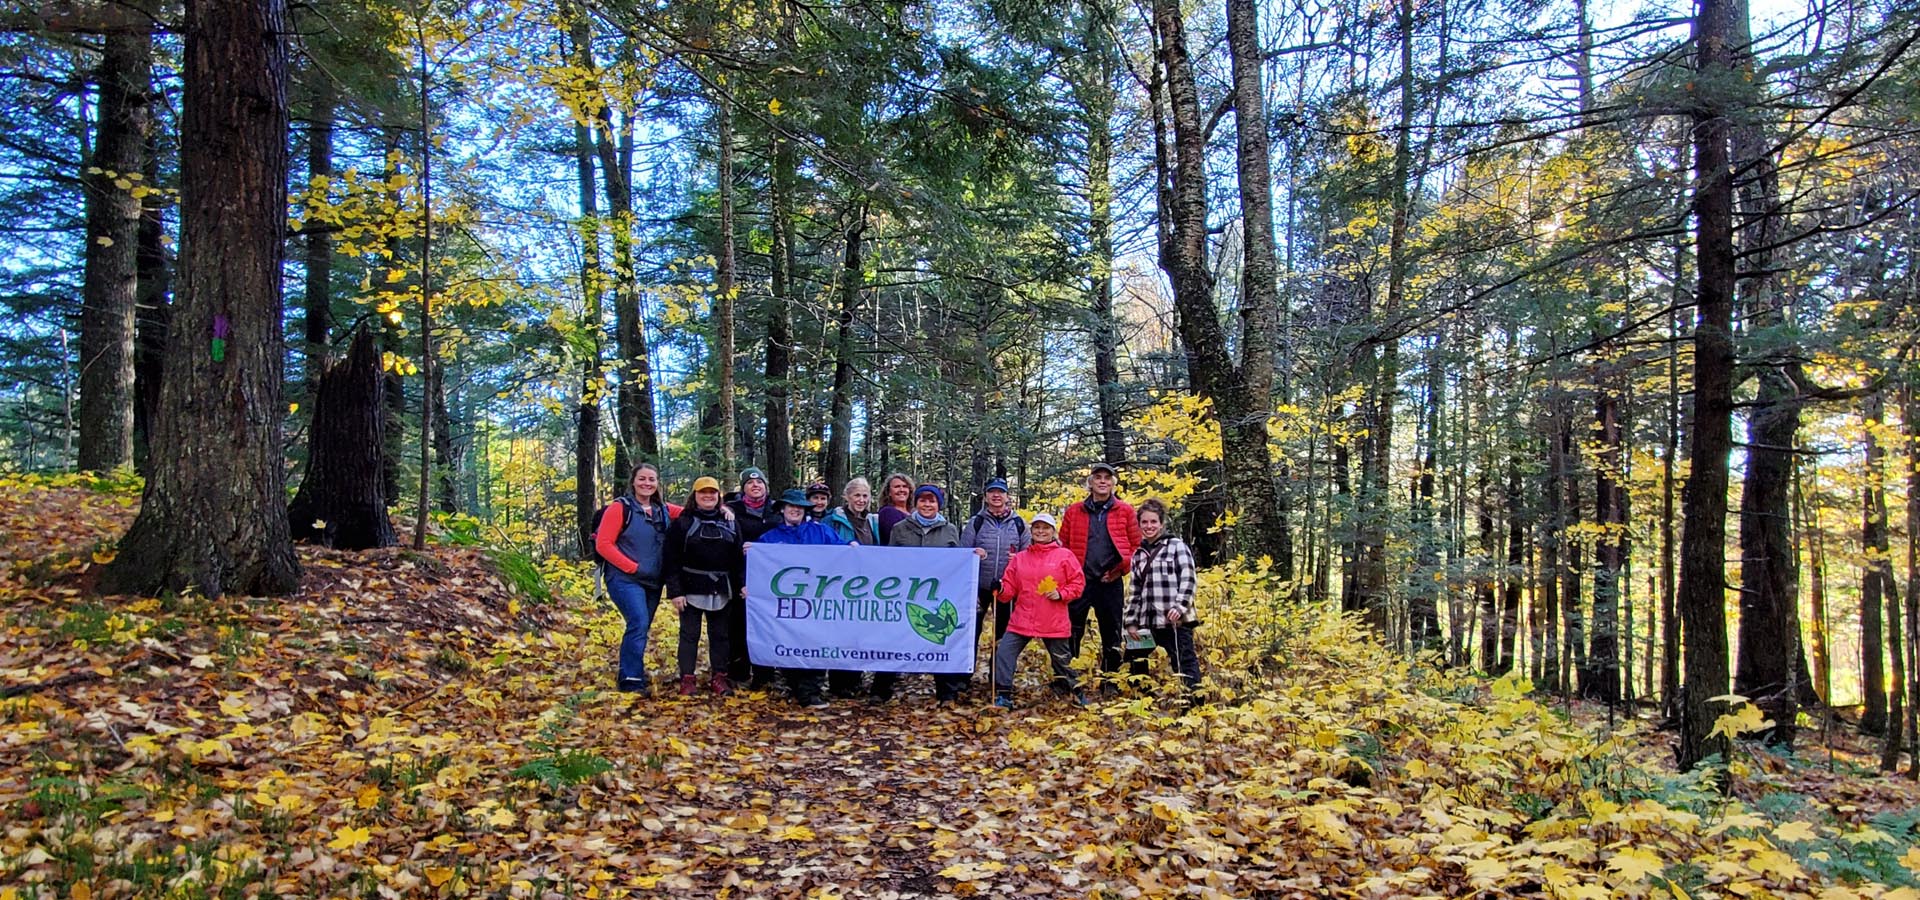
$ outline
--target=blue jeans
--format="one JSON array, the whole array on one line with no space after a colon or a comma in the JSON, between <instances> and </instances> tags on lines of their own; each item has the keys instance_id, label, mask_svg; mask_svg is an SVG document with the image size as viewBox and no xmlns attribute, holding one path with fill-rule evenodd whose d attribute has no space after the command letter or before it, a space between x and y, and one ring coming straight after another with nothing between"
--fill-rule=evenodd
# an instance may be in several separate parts
<instances>
[{"instance_id":1,"label":"blue jeans","mask_svg":"<svg viewBox=\"0 0 1920 900\"><path fill-rule=\"evenodd\" d=\"M661 587L647 586L614 573L605 581L609 596L625 620L625 628L620 645L618 675L620 682L644 681L647 677L644 659L652 620L661 598Z\"/></svg>"}]
</instances>

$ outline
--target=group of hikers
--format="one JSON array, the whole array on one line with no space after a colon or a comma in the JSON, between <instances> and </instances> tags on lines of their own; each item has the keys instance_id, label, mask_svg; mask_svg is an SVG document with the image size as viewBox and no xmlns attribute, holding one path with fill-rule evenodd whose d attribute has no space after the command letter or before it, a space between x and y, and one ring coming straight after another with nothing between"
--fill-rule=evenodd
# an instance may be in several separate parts
<instances>
[{"instance_id":1,"label":"group of hikers","mask_svg":"<svg viewBox=\"0 0 1920 900\"><path fill-rule=\"evenodd\" d=\"M816 708L863 694L876 704L892 701L901 673L853 671L769 667L751 663L746 638L745 558L755 543L850 546L972 548L979 560L976 634L992 608L995 640L990 671L996 707L1012 707L1018 658L1031 641L1042 641L1052 668L1052 689L1082 705L1090 701L1073 666L1092 615L1098 628L1102 693L1114 694L1123 664L1135 680L1144 680L1155 648L1165 648L1189 699L1202 678L1194 636L1195 561L1190 549L1169 527L1167 504L1150 498L1136 509L1117 495L1117 471L1108 463L1095 463L1086 476L1087 497L1055 515L1039 513L1028 522L1015 511L1006 481L996 477L982 486L980 509L959 527L944 516L948 497L942 487L897 473L885 478L878 503L868 479L856 477L845 484L837 507L827 483L773 494L762 470L748 467L741 475L737 492L724 498L717 478L696 478L684 506L664 502L658 469L646 463L634 467L626 493L601 511L592 539L608 594L626 622L618 657L618 690L648 694L651 689L644 658L651 626L663 596L680 617L678 667L680 695L700 693L696 672L702 624L707 634L711 693L725 696L737 683L764 690L782 680L794 703ZM953 704L966 694L972 678L963 673L933 675L936 701Z\"/></svg>"}]
</instances>

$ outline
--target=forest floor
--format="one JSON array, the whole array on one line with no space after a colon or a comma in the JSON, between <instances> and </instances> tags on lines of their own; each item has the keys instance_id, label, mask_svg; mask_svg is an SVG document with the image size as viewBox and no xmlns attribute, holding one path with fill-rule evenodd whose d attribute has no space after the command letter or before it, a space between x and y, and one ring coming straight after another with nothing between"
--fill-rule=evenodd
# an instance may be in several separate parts
<instances>
[{"instance_id":1,"label":"forest floor","mask_svg":"<svg viewBox=\"0 0 1920 900\"><path fill-rule=\"evenodd\" d=\"M1733 798L1671 771L1669 740L1640 719L1618 722L1536 700L1523 683L1438 671L1384 651L1343 618L1281 602L1260 572L1235 569L1202 577L1203 647L1217 685L1216 701L1183 715L1165 700L1131 695L1084 711L1040 696L1037 671L1025 671L1022 708L935 707L922 682L890 705L803 710L758 693L678 698L662 678L652 699L608 691L619 617L587 593L580 568L466 545L350 554L303 548L303 590L288 598L91 597L89 583L138 503L125 484L9 478L0 485L0 897L383 896L609 897L670 892L724 897L1135 896L1715 896L1920 897L1914 784L1874 774L1864 747L1777 756L1743 745L1728 768ZM654 671L667 672L675 627L669 615L653 629Z\"/></svg>"}]
</instances>

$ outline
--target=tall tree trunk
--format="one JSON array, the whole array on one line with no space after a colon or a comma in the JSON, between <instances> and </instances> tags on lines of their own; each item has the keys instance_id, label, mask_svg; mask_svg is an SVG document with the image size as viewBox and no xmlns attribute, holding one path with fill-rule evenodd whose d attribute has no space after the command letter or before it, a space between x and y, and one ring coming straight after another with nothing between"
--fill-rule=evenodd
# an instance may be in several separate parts
<instances>
[{"instance_id":1,"label":"tall tree trunk","mask_svg":"<svg viewBox=\"0 0 1920 900\"><path fill-rule=\"evenodd\" d=\"M1886 583L1881 576L1881 565L1873 554L1884 554L1888 545L1886 508L1884 496L1884 452L1877 437L1883 423L1883 397L1877 391L1867 396L1864 403L1866 485L1862 497L1862 547L1869 557L1861 573L1860 610L1862 690L1865 705L1858 728L1863 735L1883 735L1888 725L1888 703L1884 663L1883 600Z\"/></svg>"},{"instance_id":2,"label":"tall tree trunk","mask_svg":"<svg viewBox=\"0 0 1920 900\"><path fill-rule=\"evenodd\" d=\"M594 167L595 143L590 125L576 121L574 129L574 159L581 216L577 226L582 240L580 283L585 314L584 337L580 345L581 367L579 394L575 425L575 517L581 559L593 559L593 533L597 525L593 518L599 504L598 483L601 424L600 402L607 382L603 372L604 298L604 274L601 269L600 230ZM570 33L575 64L584 70L592 66L591 25L587 11L575 9Z\"/></svg>"},{"instance_id":3,"label":"tall tree trunk","mask_svg":"<svg viewBox=\"0 0 1920 900\"><path fill-rule=\"evenodd\" d=\"M1820 706L1831 708L1832 669L1828 638L1829 626L1826 590L1827 571L1824 550L1824 534L1818 510L1811 508L1806 501L1801 482L1802 472L1796 460L1793 476L1795 503L1799 516L1799 526L1795 531L1806 543L1809 568L1809 588L1810 620L1808 624L1809 650L1813 670L1811 678Z\"/></svg>"},{"instance_id":4,"label":"tall tree trunk","mask_svg":"<svg viewBox=\"0 0 1920 900\"><path fill-rule=\"evenodd\" d=\"M1566 464L1563 445L1559 439L1560 425L1565 411L1555 408L1550 414L1550 431L1547 437L1547 477L1541 547L1541 570L1538 588L1544 617L1544 686L1553 691L1566 690L1560 640L1563 617L1561 600L1562 574L1562 557L1566 541L1564 503L1566 492L1563 486ZM1551 393L1556 398L1560 396L1557 386ZM1559 400L1548 401L1557 408Z\"/></svg>"},{"instance_id":5,"label":"tall tree trunk","mask_svg":"<svg viewBox=\"0 0 1920 900\"><path fill-rule=\"evenodd\" d=\"M1384 631L1387 624L1388 600L1387 590L1386 511L1389 502L1394 412L1398 394L1399 360L1398 316L1404 308L1408 272L1407 245L1411 201L1412 127L1415 114L1413 52L1413 0L1398 0L1396 11L1400 64L1398 79L1399 110L1391 175L1388 184L1390 211L1386 303L1378 318L1383 332L1373 370L1363 484L1370 486L1361 493L1365 534L1361 556L1360 592L1372 626Z\"/></svg>"},{"instance_id":6,"label":"tall tree trunk","mask_svg":"<svg viewBox=\"0 0 1920 900\"><path fill-rule=\"evenodd\" d=\"M1697 278L1693 410L1690 439L1690 469L1683 494L1684 534L1682 540L1678 597L1684 641L1684 693L1677 761L1684 770L1728 749L1726 737L1711 735L1715 720L1726 711L1724 697L1730 685L1726 623L1726 494L1731 443L1732 379L1736 363L1731 325L1732 304L1737 273L1733 228L1733 197L1727 93L1738 74L1737 58L1747 48L1734 45L1737 24L1747 19L1747 0L1700 0L1695 19L1696 71L1693 108L1695 155L1694 202Z\"/></svg>"},{"instance_id":7,"label":"tall tree trunk","mask_svg":"<svg viewBox=\"0 0 1920 900\"><path fill-rule=\"evenodd\" d=\"M765 410L766 472L775 491L795 483L788 395L791 370L792 340L789 309L793 287L794 233L793 196L796 161L791 142L783 137L775 136L770 191L772 249L771 294L767 311L767 342L764 371L766 386Z\"/></svg>"},{"instance_id":8,"label":"tall tree trunk","mask_svg":"<svg viewBox=\"0 0 1920 900\"><path fill-rule=\"evenodd\" d=\"M151 36L145 30L129 28L108 33L103 39L104 50L97 73L100 95L96 139L82 179L87 200L82 297L78 423L78 467L83 470L110 470L131 465L133 459L136 301L138 240L142 203L134 192L145 178L144 156L150 125Z\"/></svg>"},{"instance_id":9,"label":"tall tree trunk","mask_svg":"<svg viewBox=\"0 0 1920 900\"><path fill-rule=\"evenodd\" d=\"M193 588L205 596L287 593L296 588L301 571L289 537L280 428L282 419L281 282L286 226L287 147L285 8L280 0L241 3L188 0L185 5L181 290L167 344L167 372L155 434L153 475L146 484L140 511L121 543L117 559L102 571L101 587L108 592L142 593Z\"/></svg>"},{"instance_id":10,"label":"tall tree trunk","mask_svg":"<svg viewBox=\"0 0 1920 900\"><path fill-rule=\"evenodd\" d=\"M1110 0L1083 0L1083 66L1076 70L1075 92L1079 95L1081 120L1087 142L1088 237L1088 304L1091 317L1096 401L1101 427L1102 458L1115 463L1126 460L1117 359L1119 328L1113 313L1112 268L1114 260L1111 167L1113 148L1112 121L1115 103L1113 80L1115 69Z\"/></svg>"},{"instance_id":11,"label":"tall tree trunk","mask_svg":"<svg viewBox=\"0 0 1920 900\"><path fill-rule=\"evenodd\" d=\"M1911 761L1906 775L1911 779L1920 779L1920 397L1916 397L1913 372L1910 368L1902 388L1902 416L1905 428L1907 473L1906 482L1907 493L1906 518L1908 538L1906 556L1907 590L1905 605L1906 692L1909 714L1906 718L1906 742Z\"/></svg>"},{"instance_id":12,"label":"tall tree trunk","mask_svg":"<svg viewBox=\"0 0 1920 900\"><path fill-rule=\"evenodd\" d=\"M1789 748L1793 741L1800 694L1803 690L1798 591L1799 573L1792 532L1791 480L1803 402L1787 368L1799 354L1790 343L1780 345L1779 354L1790 361L1763 361L1757 372L1758 385L1754 405L1748 415L1747 458L1740 509L1741 583L1734 692L1753 700L1775 724L1766 738L1769 743ZM1773 141L1757 122L1743 122L1731 135L1732 160L1746 174L1737 189L1741 258L1747 270L1739 285L1739 296L1753 332L1780 332L1788 325L1782 301L1774 287L1774 250L1785 224L1776 161L1770 152ZM1740 61L1749 79L1752 75L1751 55L1743 54ZM1779 340L1778 334L1765 334L1762 340ZM1739 42L1747 45L1749 36L1741 32Z\"/></svg>"},{"instance_id":13,"label":"tall tree trunk","mask_svg":"<svg viewBox=\"0 0 1920 900\"><path fill-rule=\"evenodd\" d=\"M303 233L304 295L305 317L304 328L308 395L314 395L328 366L329 343L332 324L332 293L333 243L331 231L323 227L311 227ZM316 70L312 75L308 132L307 165L309 181L332 177L333 172L334 119L337 103L337 94L331 74Z\"/></svg>"},{"instance_id":14,"label":"tall tree trunk","mask_svg":"<svg viewBox=\"0 0 1920 900\"><path fill-rule=\"evenodd\" d=\"M1565 626L1564 635L1563 688L1571 694L1578 689L1577 677L1584 677L1588 664L1586 658L1586 624L1583 607L1584 546L1575 536L1577 526L1583 522L1580 486L1576 471L1579 448L1573 436L1572 409L1558 419L1562 429L1559 438L1563 468L1562 486L1566 492L1566 501L1562 514L1562 549L1564 560L1561 604Z\"/></svg>"},{"instance_id":15,"label":"tall tree trunk","mask_svg":"<svg viewBox=\"0 0 1920 900\"><path fill-rule=\"evenodd\" d=\"M167 331L171 312L172 266L167 246L163 206L143 203L138 231L136 333L134 372L135 397L134 422L136 465L142 476L151 474L154 422L159 409ZM157 129L150 129L145 154L146 182L150 187L158 183Z\"/></svg>"},{"instance_id":16,"label":"tall tree trunk","mask_svg":"<svg viewBox=\"0 0 1920 900\"><path fill-rule=\"evenodd\" d=\"M1495 669L1498 674L1505 674L1513 670L1519 620L1519 612L1523 601L1526 565L1527 527L1519 466L1518 454L1509 453L1507 464L1506 484L1507 536L1507 570L1504 579L1499 662Z\"/></svg>"},{"instance_id":17,"label":"tall tree trunk","mask_svg":"<svg viewBox=\"0 0 1920 900\"><path fill-rule=\"evenodd\" d=\"M422 26L418 38L420 137L421 232L420 281L420 364L422 376L418 500L412 547L417 551L426 549L431 491L433 426L438 397L437 370L433 340L433 223L432 166L434 145L431 100L431 74L428 66L426 37Z\"/></svg>"},{"instance_id":18,"label":"tall tree trunk","mask_svg":"<svg viewBox=\"0 0 1920 900\"><path fill-rule=\"evenodd\" d=\"M720 445L720 470L726 473L735 469L736 395L735 344L735 305L738 292L737 287L735 233L736 227L734 176L734 129L730 101L723 97L716 100L717 160L716 181L719 205L719 251L716 255L715 357L717 362L717 403L720 415L717 439Z\"/></svg>"},{"instance_id":19,"label":"tall tree trunk","mask_svg":"<svg viewBox=\"0 0 1920 900\"><path fill-rule=\"evenodd\" d=\"M1241 329L1238 397L1228 404L1215 397L1223 435L1223 455L1227 465L1229 488L1238 504L1240 528L1253 536L1252 552L1273 557L1279 577L1290 581L1293 576L1291 534L1284 518L1270 462L1269 431L1279 316L1271 182L1272 174L1256 0L1227 0L1227 37L1231 63L1237 142L1236 164L1242 212Z\"/></svg>"},{"instance_id":20,"label":"tall tree trunk","mask_svg":"<svg viewBox=\"0 0 1920 900\"><path fill-rule=\"evenodd\" d=\"M371 328L363 327L356 332L346 357L328 367L315 391L307 471L288 509L291 535L297 540L314 541L337 549L360 550L392 546L397 540L387 513L389 499L385 494L382 473L385 419L384 382L377 340Z\"/></svg>"},{"instance_id":21,"label":"tall tree trunk","mask_svg":"<svg viewBox=\"0 0 1920 900\"><path fill-rule=\"evenodd\" d=\"M864 202L855 205L846 229L840 286L840 307L836 328L832 389L830 399L830 437L824 475L831 488L838 490L851 478L850 459L852 420L853 356L853 325L858 309L863 278L862 243L867 223L867 210Z\"/></svg>"},{"instance_id":22,"label":"tall tree trunk","mask_svg":"<svg viewBox=\"0 0 1920 900\"><path fill-rule=\"evenodd\" d=\"M1416 438L1421 461L1415 484L1412 516L1417 542L1416 573L1408 587L1408 648L1416 652L1437 649L1440 636L1438 613L1439 578L1445 577L1438 560L1440 555L1435 505L1436 473L1442 398L1436 354L1430 353L1427 362L1428 376Z\"/></svg>"},{"instance_id":23,"label":"tall tree trunk","mask_svg":"<svg viewBox=\"0 0 1920 900\"><path fill-rule=\"evenodd\" d=\"M1680 713L1680 621L1678 615L1675 516L1676 465L1680 444L1680 393L1678 385L1678 353L1680 329L1680 315L1677 303L1670 322L1667 366L1666 417L1662 458L1662 491L1660 529L1660 628L1662 636L1660 697L1663 709L1676 718ZM1685 258L1685 246L1677 240L1674 246L1674 280L1677 294L1682 281L1682 263Z\"/></svg>"},{"instance_id":24,"label":"tall tree trunk","mask_svg":"<svg viewBox=\"0 0 1920 900\"><path fill-rule=\"evenodd\" d=\"M618 441L616 450L618 477L626 480L635 462L659 457L656 413L652 391L650 355L640 303L634 246L635 221L632 203L633 116L624 114L616 131L610 107L601 106L597 147L606 199L612 221L612 274L619 381L617 396Z\"/></svg>"},{"instance_id":25,"label":"tall tree trunk","mask_svg":"<svg viewBox=\"0 0 1920 900\"><path fill-rule=\"evenodd\" d=\"M1610 372L1596 397L1595 420L1601 449L1595 463L1595 521L1603 530L1597 544L1593 597L1593 613L1587 669L1580 683L1581 696L1612 704L1621 698L1620 601L1624 582L1622 574L1626 561L1627 496L1623 486L1622 429L1620 419L1620 403Z\"/></svg>"},{"instance_id":26,"label":"tall tree trunk","mask_svg":"<svg viewBox=\"0 0 1920 900\"><path fill-rule=\"evenodd\" d=\"M1480 619L1479 642L1482 672L1501 675L1499 653L1501 648L1498 579L1494 573L1498 551L1499 535L1496 528L1492 479L1493 459L1484 459L1476 474L1476 528L1483 569L1476 577L1476 598Z\"/></svg>"}]
</instances>

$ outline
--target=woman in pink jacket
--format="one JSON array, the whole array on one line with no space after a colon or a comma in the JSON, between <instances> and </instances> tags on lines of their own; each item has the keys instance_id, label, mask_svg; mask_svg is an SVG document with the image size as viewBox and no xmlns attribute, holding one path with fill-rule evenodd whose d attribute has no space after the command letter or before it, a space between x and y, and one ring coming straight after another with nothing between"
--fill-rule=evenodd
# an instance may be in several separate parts
<instances>
[{"instance_id":1,"label":"woman in pink jacket","mask_svg":"<svg viewBox=\"0 0 1920 900\"><path fill-rule=\"evenodd\" d=\"M1036 516L1030 526L1031 542L1028 548L1012 555L1003 576L998 601L1014 603L1006 631L998 643L993 658L996 707L1012 709L1013 681L1020 653L1035 638L1043 641L1052 667L1056 692L1071 695L1077 704L1085 706L1088 698L1080 690L1071 663L1069 603L1081 596L1086 585L1079 557L1058 542L1054 517L1045 513Z\"/></svg>"}]
</instances>

